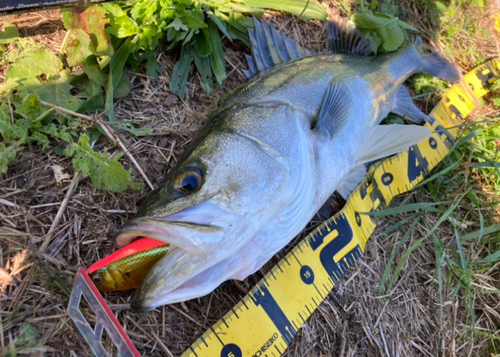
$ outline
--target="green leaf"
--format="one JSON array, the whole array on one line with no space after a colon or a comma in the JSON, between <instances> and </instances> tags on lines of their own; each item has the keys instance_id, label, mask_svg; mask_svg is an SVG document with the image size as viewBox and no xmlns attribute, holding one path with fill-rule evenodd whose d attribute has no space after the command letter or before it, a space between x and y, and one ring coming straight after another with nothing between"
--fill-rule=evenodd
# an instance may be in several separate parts
<instances>
[{"instance_id":1,"label":"green leaf","mask_svg":"<svg viewBox=\"0 0 500 357\"><path fill-rule=\"evenodd\" d=\"M134 135L139 136L148 135L154 132L152 128L135 128L131 122L126 121L122 122L121 122L113 124L113 127L126 131Z\"/></svg>"},{"instance_id":2,"label":"green leaf","mask_svg":"<svg viewBox=\"0 0 500 357\"><path fill-rule=\"evenodd\" d=\"M38 342L37 340L38 330L33 326L26 322L23 322L20 329L20 333L19 335L15 340L16 347L17 346L30 347L34 347Z\"/></svg>"},{"instance_id":3,"label":"green leaf","mask_svg":"<svg viewBox=\"0 0 500 357\"><path fill-rule=\"evenodd\" d=\"M203 57L201 58L196 55L196 53L192 53L192 57L194 58L195 65L202 78L202 88L209 94L213 92L212 69L211 71L210 57Z\"/></svg>"},{"instance_id":4,"label":"green leaf","mask_svg":"<svg viewBox=\"0 0 500 357\"><path fill-rule=\"evenodd\" d=\"M233 39L237 39L241 41L246 45L249 46L249 41L247 32L247 28L253 28L253 24L252 20L246 17L239 13L230 13L230 16L227 16L226 22L230 25L227 29ZM224 14L220 13L221 12L216 12L217 16L224 19Z\"/></svg>"},{"instance_id":5,"label":"green leaf","mask_svg":"<svg viewBox=\"0 0 500 357\"><path fill-rule=\"evenodd\" d=\"M114 102L113 104L114 88L113 75L112 68L110 68L110 72L108 78L108 83L106 89L106 93L105 110L107 114L109 122L112 123L115 121L114 114Z\"/></svg>"},{"instance_id":6,"label":"green leaf","mask_svg":"<svg viewBox=\"0 0 500 357\"><path fill-rule=\"evenodd\" d=\"M434 207L436 206L451 203L451 201L442 201L440 202L430 202L412 203L395 207L389 208L383 210L370 212L359 212L362 214L373 216L390 216L398 214L420 210L430 212L441 213L442 210Z\"/></svg>"},{"instance_id":7,"label":"green leaf","mask_svg":"<svg viewBox=\"0 0 500 357\"><path fill-rule=\"evenodd\" d=\"M183 22L180 18L179 16L176 16L174 20L167 26L166 25L167 30L169 28L173 28L178 31L180 30L189 31L189 29Z\"/></svg>"},{"instance_id":8,"label":"green leaf","mask_svg":"<svg viewBox=\"0 0 500 357\"><path fill-rule=\"evenodd\" d=\"M325 21L327 18L327 13L323 6L318 3L311 1L307 2L302 0L243 0L243 4L250 7L255 8L268 9L282 11L297 16L302 16L303 19L317 19Z\"/></svg>"},{"instance_id":9,"label":"green leaf","mask_svg":"<svg viewBox=\"0 0 500 357\"><path fill-rule=\"evenodd\" d=\"M39 95L40 99L72 111L77 111L81 103L81 100L71 94L72 87L69 83L69 78L67 72L61 71L58 75L51 77L50 81L37 88L34 92L35 94Z\"/></svg>"},{"instance_id":10,"label":"green leaf","mask_svg":"<svg viewBox=\"0 0 500 357\"><path fill-rule=\"evenodd\" d=\"M159 74L163 73L163 70L158 63L153 52L149 52L147 56L145 57L147 58L146 65L146 74L149 76L153 78L153 82L157 80L159 76Z\"/></svg>"},{"instance_id":11,"label":"green leaf","mask_svg":"<svg viewBox=\"0 0 500 357\"><path fill-rule=\"evenodd\" d=\"M119 155L112 159L107 155L102 155L94 151L89 143L89 138L86 134L82 134L79 139L78 143L72 145L76 152L73 162L74 168L85 176L89 175L92 182L99 189L105 189L114 192L119 192L123 191L129 187L133 189L141 189L143 186L142 182L133 178L130 172L125 170L122 165L118 162Z\"/></svg>"},{"instance_id":12,"label":"green leaf","mask_svg":"<svg viewBox=\"0 0 500 357\"><path fill-rule=\"evenodd\" d=\"M79 7L61 10L62 19L65 26L68 30L72 30L77 36L82 46L87 46L93 54L97 56L112 55L114 49L110 45L110 39L109 34L104 30L109 21L106 17L106 10L98 5L87 7L82 13Z\"/></svg>"},{"instance_id":13,"label":"green leaf","mask_svg":"<svg viewBox=\"0 0 500 357\"><path fill-rule=\"evenodd\" d=\"M148 25L141 25L141 33L138 34L137 47L147 49L152 51L157 47L159 39L162 35L162 31L156 26L157 25L153 23Z\"/></svg>"},{"instance_id":14,"label":"green leaf","mask_svg":"<svg viewBox=\"0 0 500 357\"><path fill-rule=\"evenodd\" d=\"M102 87L94 82L89 80L85 87L85 91L84 95L86 99L81 105L78 110L78 112L83 113L94 112L102 110L105 105L104 99L104 95Z\"/></svg>"},{"instance_id":15,"label":"green leaf","mask_svg":"<svg viewBox=\"0 0 500 357\"><path fill-rule=\"evenodd\" d=\"M104 3L100 5L108 12L109 24L111 25L106 28L107 32L119 38L123 38L131 36L136 34L139 32L139 28L136 24L119 5L112 3Z\"/></svg>"},{"instance_id":16,"label":"green leaf","mask_svg":"<svg viewBox=\"0 0 500 357\"><path fill-rule=\"evenodd\" d=\"M23 118L33 119L41 115L44 110L42 108L39 96L35 94L26 94L20 103L16 105L16 113L21 115Z\"/></svg>"},{"instance_id":17,"label":"green leaf","mask_svg":"<svg viewBox=\"0 0 500 357\"><path fill-rule=\"evenodd\" d=\"M500 223L498 223L473 232L471 232L461 236L461 240L465 241L470 240L478 240L478 241L484 236L499 232L500 232Z\"/></svg>"},{"instance_id":18,"label":"green leaf","mask_svg":"<svg viewBox=\"0 0 500 357\"><path fill-rule=\"evenodd\" d=\"M179 96L180 98L184 98L190 66L193 59L190 55L188 50L186 50L183 45L181 52L181 56L178 62L174 65L170 87L170 91L175 94Z\"/></svg>"},{"instance_id":19,"label":"green leaf","mask_svg":"<svg viewBox=\"0 0 500 357\"><path fill-rule=\"evenodd\" d=\"M37 131L46 135L51 136L54 138L62 140L68 143L73 143L73 138L69 132L68 134L67 127L63 125L57 125L53 123L50 124L46 125L45 125L37 129Z\"/></svg>"},{"instance_id":20,"label":"green leaf","mask_svg":"<svg viewBox=\"0 0 500 357\"><path fill-rule=\"evenodd\" d=\"M89 142L92 143L96 142L99 138L103 135L102 130L99 126L95 126L85 130L85 134L89 137Z\"/></svg>"},{"instance_id":21,"label":"green leaf","mask_svg":"<svg viewBox=\"0 0 500 357\"><path fill-rule=\"evenodd\" d=\"M212 21L225 36L230 40L232 40L232 38L226 28L226 27L223 22L219 20L219 19L208 7L204 6L204 10L205 12L209 17ZM210 24L209 22L209 26L210 28Z\"/></svg>"},{"instance_id":22,"label":"green leaf","mask_svg":"<svg viewBox=\"0 0 500 357\"><path fill-rule=\"evenodd\" d=\"M134 1L131 9L130 10L130 14L132 18L136 20L140 24L146 24L153 19L158 7L158 1L142 0Z\"/></svg>"},{"instance_id":23,"label":"green leaf","mask_svg":"<svg viewBox=\"0 0 500 357\"><path fill-rule=\"evenodd\" d=\"M122 76L120 81L116 87L114 88L113 95L113 99L116 99L121 98L125 96L130 92L131 86L131 82L129 77L127 73L125 72Z\"/></svg>"},{"instance_id":24,"label":"green leaf","mask_svg":"<svg viewBox=\"0 0 500 357\"><path fill-rule=\"evenodd\" d=\"M113 18L115 18L128 17L127 13L118 4L107 2L108 3L103 3L99 5L108 12L108 17ZM112 23L112 21L109 22Z\"/></svg>"},{"instance_id":25,"label":"green leaf","mask_svg":"<svg viewBox=\"0 0 500 357\"><path fill-rule=\"evenodd\" d=\"M264 15L264 11L255 8L244 4L240 4L234 2L230 4L232 11L239 12L249 15L260 16ZM268 1L267 6L269 6L269 2ZM302 10L304 7L303 5Z\"/></svg>"},{"instance_id":26,"label":"green leaf","mask_svg":"<svg viewBox=\"0 0 500 357\"><path fill-rule=\"evenodd\" d=\"M189 11L183 11L182 14L182 19L184 24L191 30L198 31L198 30L207 28L207 25L204 21L204 16L202 11L191 11L187 10Z\"/></svg>"},{"instance_id":27,"label":"green leaf","mask_svg":"<svg viewBox=\"0 0 500 357\"><path fill-rule=\"evenodd\" d=\"M360 13L353 14L352 20L360 31L368 35L375 34L374 40L375 42L379 39L383 48L386 52L394 51L401 47L405 42L405 34L402 30L415 30L412 26L401 21L397 18L392 16L380 13L374 13L369 10L367 10Z\"/></svg>"},{"instance_id":28,"label":"green leaf","mask_svg":"<svg viewBox=\"0 0 500 357\"><path fill-rule=\"evenodd\" d=\"M70 67L74 67L83 63L85 59L92 55L92 53L88 46L82 46L79 39L74 39L66 48L66 58L67 62Z\"/></svg>"},{"instance_id":29,"label":"green leaf","mask_svg":"<svg viewBox=\"0 0 500 357\"><path fill-rule=\"evenodd\" d=\"M20 36L19 32L15 26L8 22L4 22L4 31L0 31L0 44L8 44L14 41Z\"/></svg>"},{"instance_id":30,"label":"green leaf","mask_svg":"<svg viewBox=\"0 0 500 357\"><path fill-rule=\"evenodd\" d=\"M4 143L0 142L0 174L4 174L6 173L8 168L8 164L13 161L16 157L17 154L15 149L13 145L6 146Z\"/></svg>"},{"instance_id":31,"label":"green leaf","mask_svg":"<svg viewBox=\"0 0 500 357\"><path fill-rule=\"evenodd\" d=\"M213 72L219 85L221 85L226 78L226 74L224 58L223 49L220 37L216 27L218 27L212 20L209 24L209 29L210 41L212 45L212 52L210 56L210 61Z\"/></svg>"},{"instance_id":32,"label":"green leaf","mask_svg":"<svg viewBox=\"0 0 500 357\"><path fill-rule=\"evenodd\" d=\"M210 41L210 36L208 31L204 29L203 29L193 36L194 46L194 48L198 57L205 57L209 55L212 51L212 45Z\"/></svg>"},{"instance_id":33,"label":"green leaf","mask_svg":"<svg viewBox=\"0 0 500 357\"><path fill-rule=\"evenodd\" d=\"M51 143L49 137L43 133L36 131L32 131L30 137L30 141L34 141L37 145L41 146L44 151L48 149L49 148Z\"/></svg>"},{"instance_id":34,"label":"green leaf","mask_svg":"<svg viewBox=\"0 0 500 357\"><path fill-rule=\"evenodd\" d=\"M91 56L81 63L84 71L88 78L93 81L101 87L105 87L107 83L107 74L103 73L99 64L96 57Z\"/></svg>"},{"instance_id":35,"label":"green leaf","mask_svg":"<svg viewBox=\"0 0 500 357\"><path fill-rule=\"evenodd\" d=\"M397 247L393 251L391 255L388 260L382 276L380 281L378 295L382 295L384 287L394 260L402 248L409 238L414 229L420 220L422 215L413 215L413 221L409 228L405 233L403 237L399 241Z\"/></svg>"},{"instance_id":36,"label":"green leaf","mask_svg":"<svg viewBox=\"0 0 500 357\"><path fill-rule=\"evenodd\" d=\"M493 265L500 261L500 250L498 250L490 254L483 259L478 261L476 261L472 264L477 265Z\"/></svg>"},{"instance_id":37,"label":"green leaf","mask_svg":"<svg viewBox=\"0 0 500 357\"><path fill-rule=\"evenodd\" d=\"M58 74L62 70L63 66L61 61L52 51L45 50L35 52L29 51L21 53L19 57L9 68L6 73L6 79L13 79L15 78L22 79L25 86L36 86L40 85L41 81L46 81L49 76Z\"/></svg>"},{"instance_id":38,"label":"green leaf","mask_svg":"<svg viewBox=\"0 0 500 357\"><path fill-rule=\"evenodd\" d=\"M113 86L117 86L120 81L123 74L123 69L128 58L131 53L135 47L131 44L132 38L128 38L125 42L123 42L114 55L111 60L110 65L110 73L112 73L112 82Z\"/></svg>"}]
</instances>

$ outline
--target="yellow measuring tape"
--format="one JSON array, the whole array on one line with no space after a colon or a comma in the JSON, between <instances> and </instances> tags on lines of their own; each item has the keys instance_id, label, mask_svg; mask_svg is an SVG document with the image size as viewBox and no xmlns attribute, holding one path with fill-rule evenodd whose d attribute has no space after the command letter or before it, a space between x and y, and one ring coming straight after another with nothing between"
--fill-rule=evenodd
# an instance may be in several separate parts
<instances>
[{"instance_id":1,"label":"yellow measuring tape","mask_svg":"<svg viewBox=\"0 0 500 357\"><path fill-rule=\"evenodd\" d=\"M495 59L471 71L457 84L448 89L439 103L432 111L426 125L434 132L430 137L398 155L384 160L371 168L367 177L359 187L352 193L343 209L306 237L271 270L245 297L196 341L182 356L254 357L282 355L297 332L333 288L345 271L359 259L364 251L368 239L376 227L376 218L362 213L385 209L396 195L409 191L425 178L428 174L449 152L458 132L457 126L475 107L479 98L485 95L496 79L500 78L500 60Z\"/></svg>"}]
</instances>

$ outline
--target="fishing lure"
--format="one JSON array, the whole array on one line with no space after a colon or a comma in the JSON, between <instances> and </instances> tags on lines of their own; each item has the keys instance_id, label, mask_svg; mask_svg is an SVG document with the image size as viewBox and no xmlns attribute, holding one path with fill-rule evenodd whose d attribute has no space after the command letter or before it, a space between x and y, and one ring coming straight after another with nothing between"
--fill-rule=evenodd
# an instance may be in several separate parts
<instances>
[{"instance_id":1,"label":"fishing lure","mask_svg":"<svg viewBox=\"0 0 500 357\"><path fill-rule=\"evenodd\" d=\"M99 291L119 291L133 289L137 288L144 277L155 263L167 253L169 249L169 244L150 238L142 238L115 252L93 264L87 271L87 272Z\"/></svg>"}]
</instances>

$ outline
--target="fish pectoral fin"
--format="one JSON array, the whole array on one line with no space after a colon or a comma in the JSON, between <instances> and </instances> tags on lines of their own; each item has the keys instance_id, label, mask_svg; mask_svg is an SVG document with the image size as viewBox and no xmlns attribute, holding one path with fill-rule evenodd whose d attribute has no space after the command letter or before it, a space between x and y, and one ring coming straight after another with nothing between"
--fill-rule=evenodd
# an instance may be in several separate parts
<instances>
[{"instance_id":1,"label":"fish pectoral fin","mask_svg":"<svg viewBox=\"0 0 500 357\"><path fill-rule=\"evenodd\" d=\"M345 82L334 77L330 82L323 99L318 117L313 130L329 135L328 136L332 139L336 137L349 120L351 109L353 105L351 92Z\"/></svg>"},{"instance_id":2,"label":"fish pectoral fin","mask_svg":"<svg viewBox=\"0 0 500 357\"><path fill-rule=\"evenodd\" d=\"M346 201L349 196L359 185L367 175L367 171L365 165L361 164L353 168L349 173L342 181L340 185L337 189L337 191Z\"/></svg>"},{"instance_id":3,"label":"fish pectoral fin","mask_svg":"<svg viewBox=\"0 0 500 357\"><path fill-rule=\"evenodd\" d=\"M395 92L394 106L390 111L416 124L423 124L427 117L427 115L420 110L413 102L409 91L405 86L401 85Z\"/></svg>"},{"instance_id":4,"label":"fish pectoral fin","mask_svg":"<svg viewBox=\"0 0 500 357\"><path fill-rule=\"evenodd\" d=\"M402 125L394 124L392 125L381 125L377 126L371 131L364 144L358 151L356 154L356 165L367 163L373 161L398 153L423 140L429 136L431 132L427 127L414 125Z\"/></svg>"},{"instance_id":5,"label":"fish pectoral fin","mask_svg":"<svg viewBox=\"0 0 500 357\"><path fill-rule=\"evenodd\" d=\"M272 68L277 65L283 63L287 63L304 57L314 55L311 51L303 48L296 42L285 35L280 33L272 26L264 22L258 21L254 16L254 29L247 29L251 44L252 56L245 55L250 69L244 71L245 75L250 78L261 71Z\"/></svg>"},{"instance_id":6,"label":"fish pectoral fin","mask_svg":"<svg viewBox=\"0 0 500 357\"><path fill-rule=\"evenodd\" d=\"M362 56L368 56L371 52L371 44L368 39L353 27L350 27L348 22L345 20L337 22L329 22L327 28L327 48L329 52Z\"/></svg>"}]
</instances>

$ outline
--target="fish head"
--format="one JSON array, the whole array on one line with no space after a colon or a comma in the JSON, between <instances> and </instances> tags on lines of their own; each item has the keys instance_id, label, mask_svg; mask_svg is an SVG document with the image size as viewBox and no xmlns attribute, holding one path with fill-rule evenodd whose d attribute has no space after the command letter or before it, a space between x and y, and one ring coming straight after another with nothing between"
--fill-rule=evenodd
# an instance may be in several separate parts
<instances>
[{"instance_id":1,"label":"fish head","mask_svg":"<svg viewBox=\"0 0 500 357\"><path fill-rule=\"evenodd\" d=\"M115 244L121 247L140 237L150 237L170 244L170 251L154 265L132 297L131 308L136 311L146 311L158 306L186 300L207 294L228 278L227 266L220 262L236 254L242 254L242 265L245 259L252 260L240 250L270 218L274 211L282 209L283 193L291 176L288 171L253 142L229 131L213 130L202 141L196 142L193 149L189 150L155 190L141 204L136 218L132 219L116 237Z\"/></svg>"}]
</instances>

